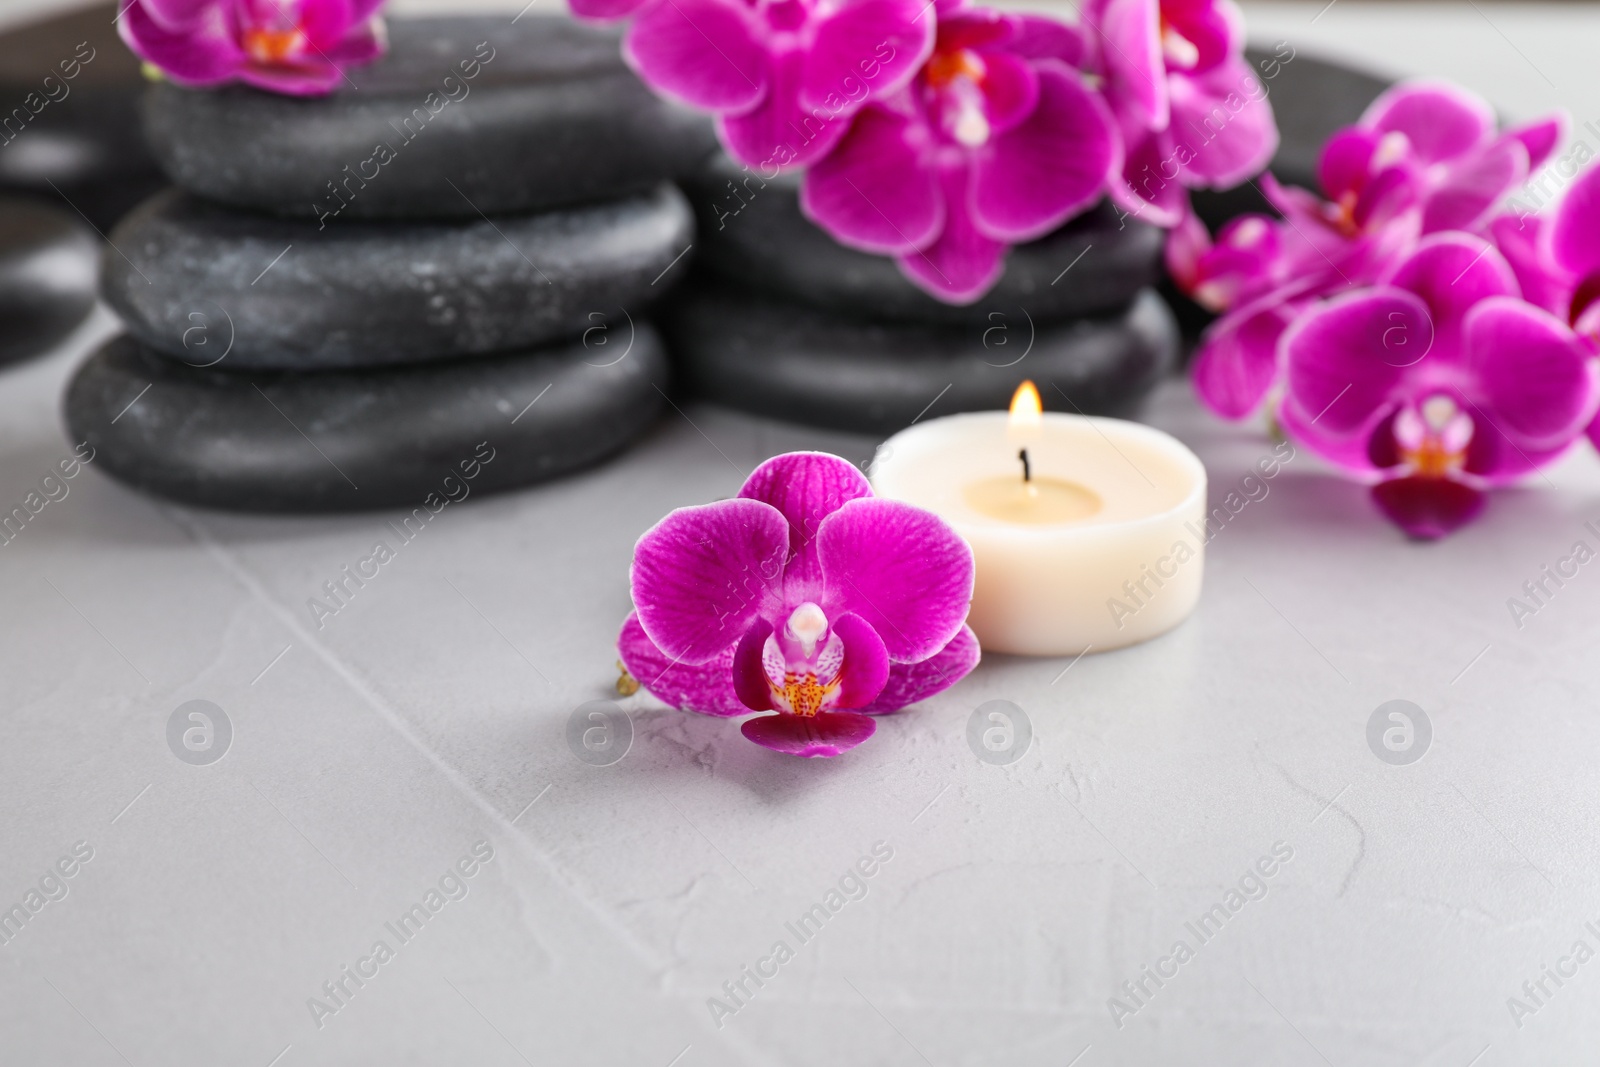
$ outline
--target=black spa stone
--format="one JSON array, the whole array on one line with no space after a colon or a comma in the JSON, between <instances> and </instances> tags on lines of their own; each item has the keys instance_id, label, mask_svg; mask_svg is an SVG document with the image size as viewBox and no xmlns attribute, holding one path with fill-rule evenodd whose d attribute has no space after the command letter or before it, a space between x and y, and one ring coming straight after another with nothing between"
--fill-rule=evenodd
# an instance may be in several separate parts
<instances>
[{"instance_id":1,"label":"black spa stone","mask_svg":"<svg viewBox=\"0 0 1600 1067\"><path fill-rule=\"evenodd\" d=\"M1018 316L970 327L851 322L798 304L750 295L731 288L706 287L679 294L664 325L677 370L693 393L728 406L785 420L866 433L891 434L919 417L1006 407L1022 379L1036 381L1048 409L1115 415L1131 410L1175 363L1179 338L1170 312L1158 296L1146 289L1120 314L1053 325L1029 324Z\"/></svg>"},{"instance_id":2,"label":"black spa stone","mask_svg":"<svg viewBox=\"0 0 1600 1067\"><path fill-rule=\"evenodd\" d=\"M753 287L779 297L804 301L817 307L885 320L989 324L996 313L1043 322L1103 313L1123 307L1162 273L1163 231L1132 220L1122 222L1110 204L1102 204L1040 240L1014 247L1008 254L1005 272L995 288L976 303L962 308L941 303L906 280L892 259L845 248L804 217L799 204L800 176L784 175L764 181L759 170L746 169L721 153L685 185L696 214L700 236L699 262L705 269L726 280Z\"/></svg>"},{"instance_id":3,"label":"black spa stone","mask_svg":"<svg viewBox=\"0 0 1600 1067\"><path fill-rule=\"evenodd\" d=\"M451 364L367 372L243 376L196 369L153 355L125 335L109 342L80 367L67 390L64 414L72 441L87 441L95 452L95 467L140 490L190 504L255 512L319 512L428 507L430 501L529 486L592 465L630 443L654 422L662 406L667 370L659 338L642 322L626 341L618 334L605 348L576 341L556 347Z\"/></svg>"},{"instance_id":4,"label":"black spa stone","mask_svg":"<svg viewBox=\"0 0 1600 1067\"><path fill-rule=\"evenodd\" d=\"M639 314L675 280L687 259L673 265L692 240L692 215L677 188L666 185L623 200L528 215L460 222L369 222L329 226L232 211L172 189L137 210L117 227L102 258L102 294L140 341L179 361L226 370L337 368L451 359L534 346Z\"/></svg>"},{"instance_id":5,"label":"black spa stone","mask_svg":"<svg viewBox=\"0 0 1600 1067\"><path fill-rule=\"evenodd\" d=\"M30 198L0 196L0 362L9 362L40 354L60 341L86 318L94 306L96 269L101 243L77 216Z\"/></svg>"},{"instance_id":6,"label":"black spa stone","mask_svg":"<svg viewBox=\"0 0 1600 1067\"><path fill-rule=\"evenodd\" d=\"M620 59L618 30L583 25L565 17L528 14L519 17L451 17L389 20L390 51L381 61L348 70L349 83L323 99L298 99L241 87L196 92L166 84L151 88L145 103L145 125L151 148L173 181L197 193L236 206L316 218L470 218L617 197L691 171L715 148L709 119L652 95Z\"/></svg>"},{"instance_id":7,"label":"black spa stone","mask_svg":"<svg viewBox=\"0 0 1600 1067\"><path fill-rule=\"evenodd\" d=\"M105 4L8 30L0 36L0 189L33 193L53 201L73 215L80 211L104 232L131 207L167 183L140 135L138 102L145 84L138 60L119 39L114 24L118 5Z\"/></svg>"}]
</instances>

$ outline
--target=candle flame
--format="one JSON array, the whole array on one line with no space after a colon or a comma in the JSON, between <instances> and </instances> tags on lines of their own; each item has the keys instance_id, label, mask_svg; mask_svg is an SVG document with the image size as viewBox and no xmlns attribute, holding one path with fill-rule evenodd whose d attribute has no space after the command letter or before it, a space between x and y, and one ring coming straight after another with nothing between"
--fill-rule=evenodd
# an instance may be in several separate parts
<instances>
[{"instance_id":1,"label":"candle flame","mask_svg":"<svg viewBox=\"0 0 1600 1067\"><path fill-rule=\"evenodd\" d=\"M1014 437L1019 434L1031 436L1042 427L1042 404L1039 392L1031 380L1024 380L1015 391L1009 410L1008 428Z\"/></svg>"}]
</instances>

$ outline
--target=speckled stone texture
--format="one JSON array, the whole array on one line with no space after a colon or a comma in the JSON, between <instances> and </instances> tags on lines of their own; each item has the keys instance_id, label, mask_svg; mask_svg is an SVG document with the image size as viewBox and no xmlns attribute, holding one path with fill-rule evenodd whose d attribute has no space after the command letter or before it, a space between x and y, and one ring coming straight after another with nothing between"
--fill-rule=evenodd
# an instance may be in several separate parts
<instances>
[{"instance_id":1,"label":"speckled stone texture","mask_svg":"<svg viewBox=\"0 0 1600 1067\"><path fill-rule=\"evenodd\" d=\"M721 154L685 184L701 232L700 262L710 274L777 296L859 316L904 321L990 324L994 311L1019 317L1023 311L1040 321L1100 314L1120 309L1162 275L1163 230L1131 220L1122 221L1109 203L1100 205L1044 238L1010 249L1003 277L991 292L971 306L944 305L906 280L892 259L861 252L840 245L803 215L799 201L800 175L786 174L767 180L758 169L745 168Z\"/></svg>"},{"instance_id":2,"label":"speckled stone texture","mask_svg":"<svg viewBox=\"0 0 1600 1067\"><path fill-rule=\"evenodd\" d=\"M1031 377L1038 385L1047 408L1091 414L1123 414L1136 405L1177 361L1178 334L1170 312L1158 296L1147 289L1122 313L1046 326L1019 316L997 318L987 326L960 327L847 321L794 303L776 301L720 286L695 291L678 300L663 323L687 386L699 396L754 413L817 426L884 435L898 431L920 417L1006 407L1018 383Z\"/></svg>"},{"instance_id":3,"label":"speckled stone texture","mask_svg":"<svg viewBox=\"0 0 1600 1067\"><path fill-rule=\"evenodd\" d=\"M102 293L136 337L154 349L192 366L315 369L398 364L520 349L578 335L600 323L640 315L675 277L652 284L692 242L693 218L680 192L665 185L629 199L532 215L447 223L344 223L326 226L230 211L173 190L142 207L118 227L103 258ZM685 270L686 256L672 271Z\"/></svg>"},{"instance_id":4,"label":"speckled stone texture","mask_svg":"<svg viewBox=\"0 0 1600 1067\"><path fill-rule=\"evenodd\" d=\"M430 494L443 497L491 492L543 482L588 466L618 451L650 426L663 403L668 371L656 333L641 323L627 336L614 336L604 347L579 341L538 351L390 371L244 376L191 368L152 354L126 335L110 341L81 366L67 388L65 415L69 436L93 448L96 468L146 492L200 506L258 512L324 512L426 506Z\"/></svg>"},{"instance_id":5,"label":"speckled stone texture","mask_svg":"<svg viewBox=\"0 0 1600 1067\"><path fill-rule=\"evenodd\" d=\"M303 100L241 87L196 92L162 84L149 90L144 110L147 135L157 159L176 183L220 202L296 216L339 218L471 218L623 196L694 169L716 146L709 119L652 95L620 59L618 29L581 25L566 17L527 13L515 20L503 16L390 19L390 53L378 63L348 70L349 84L324 99Z\"/></svg>"}]
</instances>

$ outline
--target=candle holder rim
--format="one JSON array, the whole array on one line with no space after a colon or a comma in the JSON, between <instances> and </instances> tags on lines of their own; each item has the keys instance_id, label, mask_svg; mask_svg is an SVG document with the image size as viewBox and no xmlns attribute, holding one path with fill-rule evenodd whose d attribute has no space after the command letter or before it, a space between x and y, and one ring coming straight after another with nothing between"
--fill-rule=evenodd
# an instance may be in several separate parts
<instances>
[{"instance_id":1,"label":"candle holder rim","mask_svg":"<svg viewBox=\"0 0 1600 1067\"><path fill-rule=\"evenodd\" d=\"M1126 419L1045 410L1043 420L1117 426L1118 432L1131 431L1171 453L1190 473L1193 483L1183 497L1173 505L1140 517L1107 524L1066 524L1055 526L1026 526L1002 523L984 524L982 529L1000 536L1030 541L1093 537L1108 530L1136 530L1144 526L1161 524L1206 501L1208 490L1208 470L1195 452L1175 436L1154 426ZM879 447L879 451L897 441L923 435L932 427L947 421L1008 421L1009 412L1001 410L955 413L905 428L886 439ZM870 480L876 493L882 494L879 484L880 472L894 463L893 453L880 464L876 464ZM961 519L952 524L962 525Z\"/></svg>"}]
</instances>

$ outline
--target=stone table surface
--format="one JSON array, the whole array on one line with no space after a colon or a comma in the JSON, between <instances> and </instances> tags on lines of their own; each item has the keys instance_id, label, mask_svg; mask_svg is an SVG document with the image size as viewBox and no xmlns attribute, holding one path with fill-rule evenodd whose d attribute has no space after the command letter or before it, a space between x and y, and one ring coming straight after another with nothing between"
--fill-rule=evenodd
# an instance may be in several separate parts
<instances>
[{"instance_id":1,"label":"stone table surface","mask_svg":"<svg viewBox=\"0 0 1600 1067\"><path fill-rule=\"evenodd\" d=\"M531 491L452 504L332 617L314 618L306 602L392 534L387 513L299 520L209 514L140 497L89 468L1 550L0 908L52 896L0 949L0 1063L98 1065L938 1065L1559 1065L1591 1062L1600 1031L1600 862L1599 569L1585 566L1519 627L1506 604L1581 541L1600 547L1600 460L1586 447L1526 487L1497 494L1483 520L1441 545L1410 545L1373 514L1362 491L1298 456L1211 543L1205 594L1194 619L1157 642L1073 661L990 658L956 689L883 723L873 741L837 761L795 761L749 745L731 724L627 699L632 747L609 767L581 763L565 740L574 708L609 695L632 541L669 508L731 494L755 463L781 450L827 447L862 462L876 444L690 405L610 466ZM1487 95L1545 104L1517 73L1519 50L1557 80L1577 77L1577 38L1543 8L1424 4L1403 17L1344 0L1312 24L1318 5L1269 5L1261 34L1361 39L1394 70L1429 70L1448 46ZM0 511L10 511L69 453L57 410L65 374L115 323L103 311L49 358L0 372ZM1210 420L1177 380L1161 388L1145 415L1199 451L1219 501L1272 446L1260 431ZM1433 725L1425 758L1397 767L1368 749L1368 718L1390 699L1415 701ZM966 741L974 709L1001 698L1029 716L1032 746L1009 766L979 761ZM212 701L232 727L225 756L206 766L180 761L168 743L168 720L189 700ZM815 905L840 907L804 941L791 927ZM1440 25L1440 44L1389 36L1400 25ZM403 941L392 926L430 902L439 909ZM1594 14L1562 6L1593 42Z\"/></svg>"}]
</instances>

